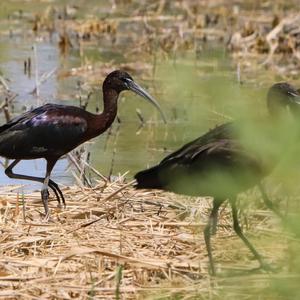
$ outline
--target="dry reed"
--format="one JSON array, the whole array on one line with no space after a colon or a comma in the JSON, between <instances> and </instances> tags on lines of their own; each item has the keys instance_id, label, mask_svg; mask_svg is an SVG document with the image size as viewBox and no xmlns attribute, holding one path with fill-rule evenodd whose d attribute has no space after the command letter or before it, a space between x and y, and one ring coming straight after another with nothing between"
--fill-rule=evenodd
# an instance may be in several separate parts
<instances>
[{"instance_id":1,"label":"dry reed","mask_svg":"<svg viewBox=\"0 0 300 300\"><path fill-rule=\"evenodd\" d=\"M36 192L24 195L17 191L17 187L6 186L1 188L0 209L1 236L0 247L0 298L13 299L136 299L155 294L165 297L188 292L189 295L200 293L217 293L218 289L212 290L211 279L208 274L207 265L208 261L202 233L210 206L210 200L205 198L197 198L193 200L171 194L152 191L136 191L128 184L124 184L121 177L116 183L101 182L93 188L84 188L76 186L64 188L67 204L67 209L57 208L55 198L50 203L52 218L51 222L43 222L40 194ZM251 269L257 266L257 261L249 261L250 254L232 232L230 212L226 207L221 211L219 231L214 241L214 254L217 261L218 271ZM270 214L260 211L249 219L250 228L256 242L263 236L278 238L279 233L270 220ZM270 246L269 240L264 247L260 246L260 251L270 259L271 255L277 259L280 255L284 246L277 245L271 254L267 252ZM253 230L253 223L258 227ZM258 236L261 227L263 231Z\"/></svg>"}]
</instances>

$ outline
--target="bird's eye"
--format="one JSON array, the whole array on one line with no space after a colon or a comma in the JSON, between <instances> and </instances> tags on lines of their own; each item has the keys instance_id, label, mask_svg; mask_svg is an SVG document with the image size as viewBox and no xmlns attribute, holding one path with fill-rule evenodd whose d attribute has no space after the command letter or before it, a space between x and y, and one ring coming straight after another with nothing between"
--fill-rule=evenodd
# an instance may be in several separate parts
<instances>
[{"instance_id":1,"label":"bird's eye","mask_svg":"<svg viewBox=\"0 0 300 300\"><path fill-rule=\"evenodd\" d=\"M132 81L131 79L127 78L122 78L122 81L127 88L129 88L130 84Z\"/></svg>"}]
</instances>

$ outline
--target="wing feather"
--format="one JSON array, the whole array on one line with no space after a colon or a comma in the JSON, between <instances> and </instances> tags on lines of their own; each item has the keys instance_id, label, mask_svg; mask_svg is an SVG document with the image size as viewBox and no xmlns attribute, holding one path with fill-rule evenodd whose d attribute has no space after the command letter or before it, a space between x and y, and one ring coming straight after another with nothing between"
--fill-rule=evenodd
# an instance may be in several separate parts
<instances>
[{"instance_id":1,"label":"wing feather","mask_svg":"<svg viewBox=\"0 0 300 300\"><path fill-rule=\"evenodd\" d=\"M87 113L76 107L51 104L47 104L27 112L13 119L0 127L0 155L7 157L32 158L43 157L51 153L56 156L61 156L74 148L83 141L84 134L87 129Z\"/></svg>"}]
</instances>

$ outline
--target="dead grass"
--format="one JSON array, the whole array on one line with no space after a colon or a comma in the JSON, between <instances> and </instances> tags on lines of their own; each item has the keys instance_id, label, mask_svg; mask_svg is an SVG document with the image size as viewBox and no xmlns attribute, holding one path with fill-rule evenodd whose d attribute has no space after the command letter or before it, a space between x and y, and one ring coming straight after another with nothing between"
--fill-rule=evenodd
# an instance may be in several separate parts
<instances>
[{"instance_id":1,"label":"dead grass","mask_svg":"<svg viewBox=\"0 0 300 300\"><path fill-rule=\"evenodd\" d=\"M51 201L52 222L43 222L40 194L36 192L23 196L15 191L17 187L2 187L0 202L0 222L1 226L0 249L0 298L14 299L138 299L146 297L163 299L177 295L192 296L201 293L209 298L213 295L218 295L222 278L213 281L208 274L207 264L208 260L202 234L211 200L205 198L187 199L172 194L149 191L136 191L130 186L126 186L120 181L104 185L102 181L94 189L75 186L64 189L67 202L67 209L57 209L55 200ZM248 270L257 266L257 262L252 260L248 251L231 230L231 217L227 207L221 213L218 234L213 240L215 258L217 262L218 273ZM259 245L259 250L270 260L279 261L285 246L283 241L274 247L274 236L279 237L281 233L268 213L259 211L248 219L249 228L246 232L253 242ZM261 277L268 278L267 274L257 274Z\"/></svg>"}]
</instances>

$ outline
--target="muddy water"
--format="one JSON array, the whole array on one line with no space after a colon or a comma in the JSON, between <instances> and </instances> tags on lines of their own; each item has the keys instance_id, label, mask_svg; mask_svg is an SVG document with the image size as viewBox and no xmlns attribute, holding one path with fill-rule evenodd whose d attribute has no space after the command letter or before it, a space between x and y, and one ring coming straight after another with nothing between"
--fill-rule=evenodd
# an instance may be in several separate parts
<instances>
[{"instance_id":1,"label":"muddy water","mask_svg":"<svg viewBox=\"0 0 300 300\"><path fill-rule=\"evenodd\" d=\"M216 124L224 122L235 116L233 107L245 104L247 100L242 97L249 88L240 86L237 82L230 61L222 51L212 47L205 50L197 57L192 54L186 54L176 60L158 65L153 80L144 82L135 75L135 80L147 89L157 98L168 118L169 123L165 126L152 106L130 92L123 93L119 102L119 116L121 123L115 122L111 130L94 140L86 146L91 153L90 161L93 166L106 176L110 173L117 175L129 171L128 177L133 176L135 172L156 163L167 154L189 140L197 137ZM3 77L8 79L9 88L18 94L14 102L13 116L17 115L27 109L49 102L78 105L80 101L76 98L78 77L71 77L63 78L57 77L64 64L68 68L80 66L78 51L72 51L63 62L56 42L27 41L23 38L7 38L0 41L0 65ZM68 184L74 180L71 172L69 160L62 158L55 167L52 178L61 184ZM24 161L15 168L16 172L44 177L45 163L42 159L34 161ZM35 86L35 54L33 44L36 48L38 76L57 69L57 72L39 87L39 97L31 93ZM87 109L94 112L96 107L102 108L102 96L100 88L92 97ZM32 69L31 76L24 74L24 61L30 56L32 63ZM0 177L1 184L18 184L21 182L8 179L1 168ZM142 127L135 109L139 109L147 123ZM101 60L101 54L96 48L91 53L97 53L97 60ZM114 57L104 57L103 62L108 61ZM257 99L251 91L248 97ZM0 114L0 122L4 123L4 117ZM30 182L23 182L24 184L32 186Z\"/></svg>"},{"instance_id":2,"label":"muddy water","mask_svg":"<svg viewBox=\"0 0 300 300\"><path fill-rule=\"evenodd\" d=\"M0 44L1 52L0 63L1 61L1 69L4 78L7 78L10 89L18 94L18 95L13 104L14 108L13 112L13 116L33 107L38 105L38 101L35 95L31 94L35 87L35 78L33 73L30 77L24 74L23 62L29 57L33 57L32 43L27 43L24 40L20 41L12 39L6 39ZM38 57L40 73L43 73L49 71L58 66L57 48L52 45L42 43L38 45ZM34 174L37 176L43 176L45 167L45 162L42 160L38 160L34 161L24 161L18 165L15 169L16 172L27 174ZM49 79L46 83L41 86L40 91L44 98L53 101L56 97L57 81L54 77ZM58 164L53 174L60 181L70 181L71 179L64 170L67 164L65 160L61 160ZM28 184L28 182L15 181L8 178L1 169L0 176L0 180L1 184ZM2 114L1 116L1 123L5 122ZM2 163L7 163L3 158Z\"/></svg>"}]
</instances>

